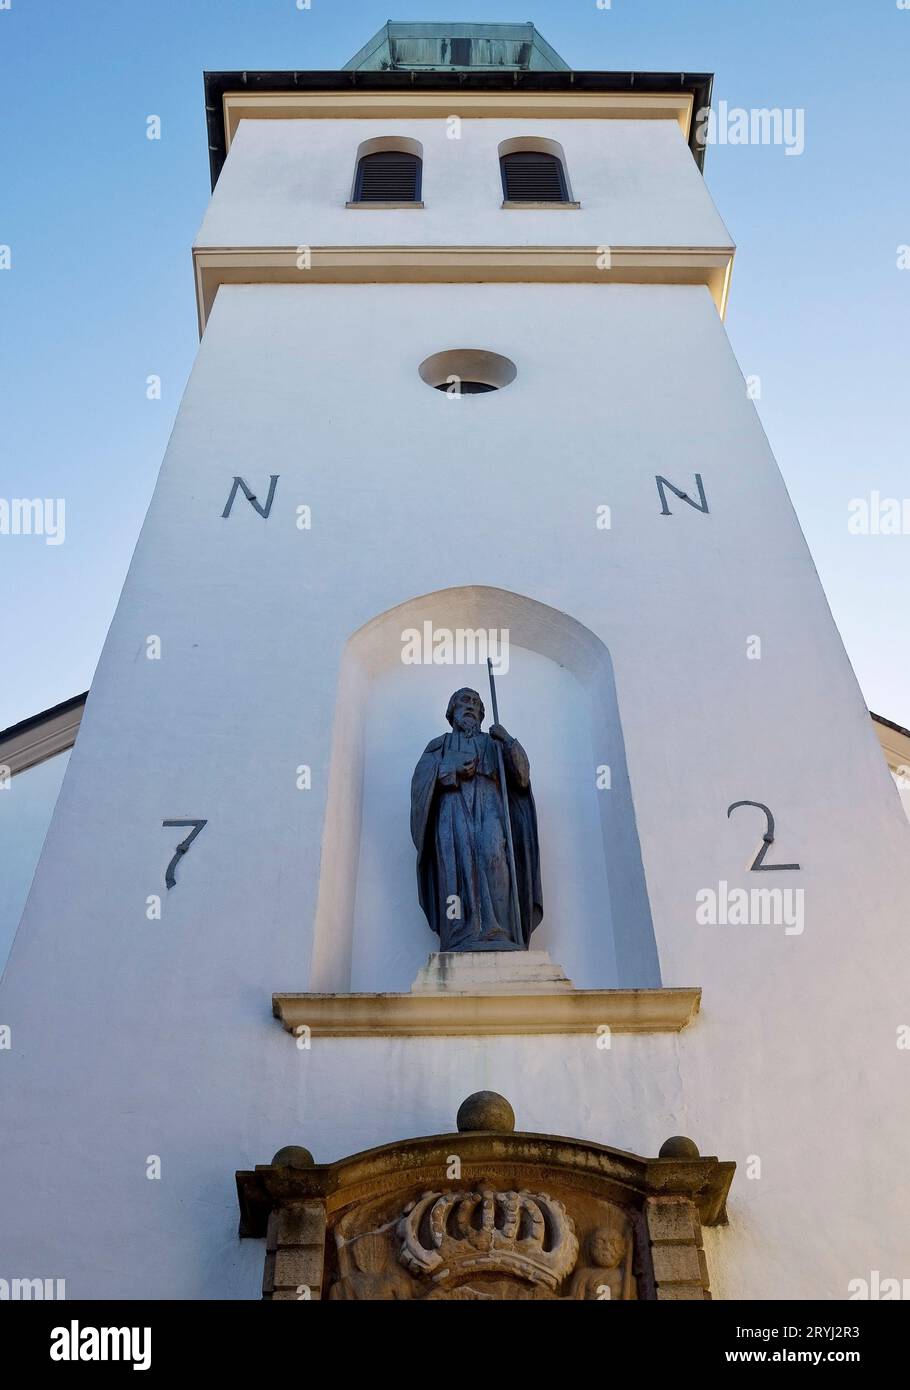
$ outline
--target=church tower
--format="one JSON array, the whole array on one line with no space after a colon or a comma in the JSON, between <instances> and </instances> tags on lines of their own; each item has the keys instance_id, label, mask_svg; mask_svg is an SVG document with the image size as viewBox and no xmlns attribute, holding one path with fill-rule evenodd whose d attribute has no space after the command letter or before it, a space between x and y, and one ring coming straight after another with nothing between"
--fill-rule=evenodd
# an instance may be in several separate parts
<instances>
[{"instance_id":1,"label":"church tower","mask_svg":"<svg viewBox=\"0 0 910 1390\"><path fill-rule=\"evenodd\" d=\"M908 827L795 515L723 326L734 247L702 179L708 75L573 72L529 24L389 24L340 71L208 73L205 88L214 191L193 251L202 341L101 660L0 995L4 1108L0 1226L9 1269L65 1279L68 1298L844 1298L871 1267L899 1275L906 1250L906 1119L893 1100L905 1077Z\"/></svg>"}]
</instances>

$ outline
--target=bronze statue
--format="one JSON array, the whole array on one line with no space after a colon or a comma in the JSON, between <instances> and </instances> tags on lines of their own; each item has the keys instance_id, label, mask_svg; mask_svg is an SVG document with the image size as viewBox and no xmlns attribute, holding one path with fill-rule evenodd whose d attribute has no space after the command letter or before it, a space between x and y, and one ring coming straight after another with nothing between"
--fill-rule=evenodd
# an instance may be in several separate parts
<instances>
[{"instance_id":1,"label":"bronze statue","mask_svg":"<svg viewBox=\"0 0 910 1390\"><path fill-rule=\"evenodd\" d=\"M420 904L433 931L439 935L441 951L511 950L528 948L531 934L543 917L536 811L529 776L529 761L523 748L499 722L486 733L480 729L486 713L478 692L464 687L452 695L445 715L453 731L431 740L418 763L411 784L411 833L418 852L417 871Z\"/></svg>"}]
</instances>

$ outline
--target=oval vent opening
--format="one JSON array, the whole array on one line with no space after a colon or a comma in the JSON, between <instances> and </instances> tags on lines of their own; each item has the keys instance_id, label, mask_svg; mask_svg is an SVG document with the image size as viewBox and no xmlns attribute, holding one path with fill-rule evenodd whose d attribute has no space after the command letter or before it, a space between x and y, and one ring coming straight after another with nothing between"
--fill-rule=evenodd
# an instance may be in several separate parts
<instances>
[{"instance_id":1,"label":"oval vent opening","mask_svg":"<svg viewBox=\"0 0 910 1390\"><path fill-rule=\"evenodd\" d=\"M497 390L510 384L517 375L517 367L508 358L488 351L476 349L455 349L437 353L424 360L418 368L421 379L428 385L449 395L477 395Z\"/></svg>"}]
</instances>

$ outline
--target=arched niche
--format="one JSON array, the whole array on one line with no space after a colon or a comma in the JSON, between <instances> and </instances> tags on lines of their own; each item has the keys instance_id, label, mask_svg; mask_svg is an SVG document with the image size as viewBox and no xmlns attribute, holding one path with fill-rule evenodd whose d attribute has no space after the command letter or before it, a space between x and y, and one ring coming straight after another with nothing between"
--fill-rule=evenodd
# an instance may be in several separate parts
<instances>
[{"instance_id":1,"label":"arched niche","mask_svg":"<svg viewBox=\"0 0 910 1390\"><path fill-rule=\"evenodd\" d=\"M531 946L548 950L580 988L654 988L661 981L627 768L611 660L606 646L594 633L563 612L524 596L483 585L448 589L414 598L379 615L351 636L344 651L338 684L309 989L313 992L406 991L437 941L417 904L415 854L409 831L409 792L412 770L428 741L448 728L443 715L450 692L466 684L480 690L492 723L486 666L403 664L403 633L409 630L492 630L509 632L509 670L497 677L501 720L529 752L539 820L545 916ZM597 789L597 768L609 768L609 789Z\"/></svg>"}]
</instances>

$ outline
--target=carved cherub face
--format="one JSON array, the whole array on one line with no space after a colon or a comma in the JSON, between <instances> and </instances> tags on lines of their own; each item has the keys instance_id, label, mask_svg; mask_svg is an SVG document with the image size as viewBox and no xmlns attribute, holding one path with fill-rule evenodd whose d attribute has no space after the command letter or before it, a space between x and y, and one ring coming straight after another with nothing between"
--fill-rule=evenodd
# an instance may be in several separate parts
<instances>
[{"instance_id":1,"label":"carved cherub face","mask_svg":"<svg viewBox=\"0 0 910 1390\"><path fill-rule=\"evenodd\" d=\"M607 1269L615 1268L621 1261L625 1252L626 1244L625 1240L622 1236L606 1227L594 1229L589 1238L588 1245L590 1259L596 1267Z\"/></svg>"},{"instance_id":2,"label":"carved cherub face","mask_svg":"<svg viewBox=\"0 0 910 1390\"><path fill-rule=\"evenodd\" d=\"M447 718L455 731L467 734L476 733L480 728L485 715L484 705L478 693L470 688L464 688L455 692L448 703Z\"/></svg>"}]
</instances>

